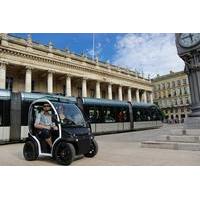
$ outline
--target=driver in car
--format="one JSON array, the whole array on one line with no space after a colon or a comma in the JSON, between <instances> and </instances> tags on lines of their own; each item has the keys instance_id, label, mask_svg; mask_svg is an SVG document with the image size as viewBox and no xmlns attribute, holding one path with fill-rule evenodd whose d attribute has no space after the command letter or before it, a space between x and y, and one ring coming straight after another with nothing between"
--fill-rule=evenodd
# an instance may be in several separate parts
<instances>
[{"instance_id":1,"label":"driver in car","mask_svg":"<svg viewBox=\"0 0 200 200\"><path fill-rule=\"evenodd\" d=\"M34 126L35 128L40 130L39 135L40 138L45 140L49 145L51 148L52 146L52 141L51 137L52 131L57 131L58 129L58 127L52 121L52 116L49 111L50 111L51 108L49 104L47 103L46 102L43 106L43 110L42 112L38 114L37 118L36 118Z\"/></svg>"}]
</instances>

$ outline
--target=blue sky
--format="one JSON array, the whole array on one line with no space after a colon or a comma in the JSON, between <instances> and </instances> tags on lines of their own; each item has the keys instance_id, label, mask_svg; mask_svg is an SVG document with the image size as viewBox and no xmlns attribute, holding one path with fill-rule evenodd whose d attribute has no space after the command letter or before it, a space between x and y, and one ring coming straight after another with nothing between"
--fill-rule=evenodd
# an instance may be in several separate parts
<instances>
[{"instance_id":1,"label":"blue sky","mask_svg":"<svg viewBox=\"0 0 200 200\"><path fill-rule=\"evenodd\" d=\"M162 75L168 73L170 70L175 71L179 71L184 69L184 63L177 55L175 44L174 34L166 33L149 33L151 34L145 33L94 33L95 41L95 53L99 58L99 60L108 61L113 64L133 70L136 70L142 73L143 71L146 77L149 73L152 78L158 73ZM89 55L87 56L92 56L93 38L93 33L35 33L31 35L33 40L43 44L48 44L50 40L55 47L61 49L68 48L72 52L79 54L83 53ZM27 38L28 33L15 33L14 35L21 37Z\"/></svg>"}]
</instances>

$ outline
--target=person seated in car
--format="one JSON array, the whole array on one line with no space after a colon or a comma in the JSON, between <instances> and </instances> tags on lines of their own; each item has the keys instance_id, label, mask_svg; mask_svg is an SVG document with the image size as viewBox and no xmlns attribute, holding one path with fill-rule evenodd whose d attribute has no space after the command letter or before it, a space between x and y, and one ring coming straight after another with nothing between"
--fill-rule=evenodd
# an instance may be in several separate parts
<instances>
[{"instance_id":1,"label":"person seated in car","mask_svg":"<svg viewBox=\"0 0 200 200\"><path fill-rule=\"evenodd\" d=\"M58 129L58 127L52 121L52 117L49 111L50 111L51 108L49 104L47 103L46 102L43 106L43 110L42 112L38 114L37 118L36 118L34 126L35 128L40 130L39 132L39 136L40 138L45 140L49 145L51 148L52 146L52 142L51 135L53 131L57 131Z\"/></svg>"}]
</instances>

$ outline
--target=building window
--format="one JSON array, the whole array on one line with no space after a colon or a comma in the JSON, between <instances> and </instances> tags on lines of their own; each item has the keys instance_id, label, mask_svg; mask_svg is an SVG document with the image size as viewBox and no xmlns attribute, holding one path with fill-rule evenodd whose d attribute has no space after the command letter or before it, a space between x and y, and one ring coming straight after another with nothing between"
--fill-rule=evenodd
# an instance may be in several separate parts
<instances>
[{"instance_id":1,"label":"building window","mask_svg":"<svg viewBox=\"0 0 200 200\"><path fill-rule=\"evenodd\" d=\"M182 96L182 89L180 87L179 91L179 95Z\"/></svg>"},{"instance_id":2,"label":"building window","mask_svg":"<svg viewBox=\"0 0 200 200\"><path fill-rule=\"evenodd\" d=\"M158 83L158 90L160 90L160 85Z\"/></svg>"},{"instance_id":3,"label":"building window","mask_svg":"<svg viewBox=\"0 0 200 200\"><path fill-rule=\"evenodd\" d=\"M94 98L95 96L95 90L94 89L90 89L90 97Z\"/></svg>"},{"instance_id":4,"label":"building window","mask_svg":"<svg viewBox=\"0 0 200 200\"><path fill-rule=\"evenodd\" d=\"M116 99L116 96L115 92L112 92L112 99Z\"/></svg>"},{"instance_id":5,"label":"building window","mask_svg":"<svg viewBox=\"0 0 200 200\"><path fill-rule=\"evenodd\" d=\"M165 83L162 83L162 89L165 89Z\"/></svg>"},{"instance_id":6,"label":"building window","mask_svg":"<svg viewBox=\"0 0 200 200\"><path fill-rule=\"evenodd\" d=\"M183 103L182 97L180 100L180 105L184 104Z\"/></svg>"},{"instance_id":7,"label":"building window","mask_svg":"<svg viewBox=\"0 0 200 200\"><path fill-rule=\"evenodd\" d=\"M169 89L168 92L168 97L171 97L171 93Z\"/></svg>"},{"instance_id":8,"label":"building window","mask_svg":"<svg viewBox=\"0 0 200 200\"><path fill-rule=\"evenodd\" d=\"M170 86L170 82L167 83L167 87L169 90Z\"/></svg>"},{"instance_id":9,"label":"building window","mask_svg":"<svg viewBox=\"0 0 200 200\"><path fill-rule=\"evenodd\" d=\"M172 87L175 87L175 81L172 81Z\"/></svg>"},{"instance_id":10,"label":"building window","mask_svg":"<svg viewBox=\"0 0 200 200\"><path fill-rule=\"evenodd\" d=\"M78 92L78 97L82 97L82 88L79 87L77 88Z\"/></svg>"},{"instance_id":11,"label":"building window","mask_svg":"<svg viewBox=\"0 0 200 200\"><path fill-rule=\"evenodd\" d=\"M36 81L32 80L31 85L31 91L35 91L35 82Z\"/></svg>"},{"instance_id":12,"label":"building window","mask_svg":"<svg viewBox=\"0 0 200 200\"><path fill-rule=\"evenodd\" d=\"M186 85L187 82L186 79L183 79L182 81L184 86L185 85Z\"/></svg>"},{"instance_id":13,"label":"building window","mask_svg":"<svg viewBox=\"0 0 200 200\"><path fill-rule=\"evenodd\" d=\"M106 99L104 98L106 98L106 93L104 89L102 92L102 98Z\"/></svg>"},{"instance_id":14,"label":"building window","mask_svg":"<svg viewBox=\"0 0 200 200\"><path fill-rule=\"evenodd\" d=\"M181 85L181 81L179 80L177 80L177 86L180 86Z\"/></svg>"},{"instance_id":15,"label":"building window","mask_svg":"<svg viewBox=\"0 0 200 200\"><path fill-rule=\"evenodd\" d=\"M187 89L188 88L184 87L184 94L187 94Z\"/></svg>"},{"instance_id":16,"label":"building window","mask_svg":"<svg viewBox=\"0 0 200 200\"><path fill-rule=\"evenodd\" d=\"M66 85L63 85L63 94L65 97L66 93Z\"/></svg>"},{"instance_id":17,"label":"building window","mask_svg":"<svg viewBox=\"0 0 200 200\"><path fill-rule=\"evenodd\" d=\"M173 91L173 96L176 96L176 90Z\"/></svg>"},{"instance_id":18,"label":"building window","mask_svg":"<svg viewBox=\"0 0 200 200\"><path fill-rule=\"evenodd\" d=\"M181 108L181 112L184 112L184 108Z\"/></svg>"},{"instance_id":19,"label":"building window","mask_svg":"<svg viewBox=\"0 0 200 200\"><path fill-rule=\"evenodd\" d=\"M6 77L6 89L12 91L13 89L13 77Z\"/></svg>"}]
</instances>

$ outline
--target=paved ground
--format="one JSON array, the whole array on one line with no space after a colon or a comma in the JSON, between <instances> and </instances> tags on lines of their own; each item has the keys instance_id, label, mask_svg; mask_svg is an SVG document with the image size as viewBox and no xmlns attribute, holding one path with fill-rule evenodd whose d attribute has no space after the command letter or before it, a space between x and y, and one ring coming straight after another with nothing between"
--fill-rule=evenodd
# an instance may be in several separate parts
<instances>
[{"instance_id":1,"label":"paved ground","mask_svg":"<svg viewBox=\"0 0 200 200\"><path fill-rule=\"evenodd\" d=\"M180 132L182 127L175 125L166 125L159 129L147 130L143 131L131 132L112 135L108 135L96 136L96 139L99 145L99 152L95 158L90 158L80 157L71 164L74 166L138 166L149 166L154 165L158 166L185 165L193 166L196 165L200 165L200 151L194 151L172 150L163 149L141 148L139 143L142 141L149 140L153 140L164 134L175 134ZM31 165L44 166L57 165L56 162L48 158L41 158L35 161L25 161L23 157L22 152L23 144L13 144L9 145L4 145L0 146L0 165L16 166L21 165L29 166Z\"/></svg>"}]
</instances>

